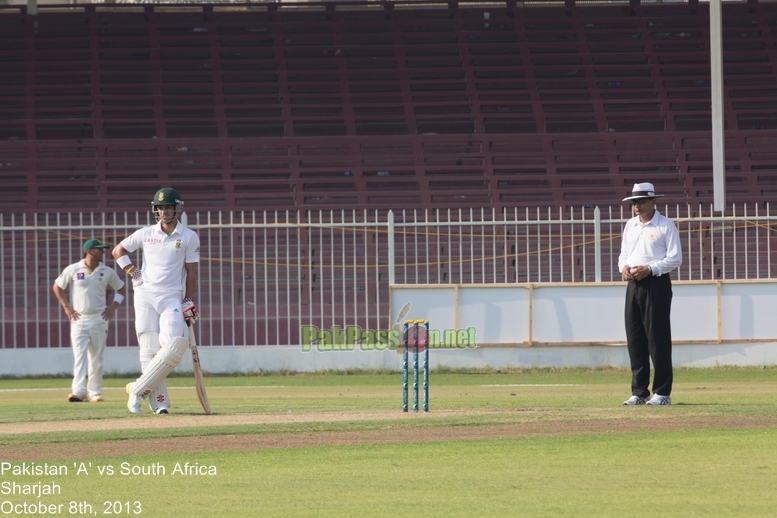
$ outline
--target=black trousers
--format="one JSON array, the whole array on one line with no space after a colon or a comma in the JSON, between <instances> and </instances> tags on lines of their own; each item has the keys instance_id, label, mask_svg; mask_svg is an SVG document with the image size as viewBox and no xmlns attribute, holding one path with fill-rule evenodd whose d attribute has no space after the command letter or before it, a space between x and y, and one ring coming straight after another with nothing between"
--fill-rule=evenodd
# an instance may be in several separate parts
<instances>
[{"instance_id":1,"label":"black trousers","mask_svg":"<svg viewBox=\"0 0 777 518\"><path fill-rule=\"evenodd\" d=\"M670 276L666 274L659 277L650 276L640 281L628 281L625 309L625 324L632 375L632 394L641 397L649 397L650 359L654 367L653 393L666 396L671 394L673 378L670 312L671 308L672 290Z\"/></svg>"}]
</instances>

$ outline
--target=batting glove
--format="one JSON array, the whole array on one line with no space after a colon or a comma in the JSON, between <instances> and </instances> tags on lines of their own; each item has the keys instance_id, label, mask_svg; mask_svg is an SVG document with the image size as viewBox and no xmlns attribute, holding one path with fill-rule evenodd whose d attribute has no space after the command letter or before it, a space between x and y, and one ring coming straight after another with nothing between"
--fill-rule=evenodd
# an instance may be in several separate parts
<instances>
[{"instance_id":1,"label":"batting glove","mask_svg":"<svg viewBox=\"0 0 777 518\"><path fill-rule=\"evenodd\" d=\"M187 323L194 323L199 316L199 313L192 299L190 298L185 298L182 302L182 310L184 318Z\"/></svg>"},{"instance_id":2,"label":"batting glove","mask_svg":"<svg viewBox=\"0 0 777 518\"><path fill-rule=\"evenodd\" d=\"M141 271L138 267L132 273L130 277L132 282L133 289L136 289L143 284L143 281Z\"/></svg>"}]
</instances>

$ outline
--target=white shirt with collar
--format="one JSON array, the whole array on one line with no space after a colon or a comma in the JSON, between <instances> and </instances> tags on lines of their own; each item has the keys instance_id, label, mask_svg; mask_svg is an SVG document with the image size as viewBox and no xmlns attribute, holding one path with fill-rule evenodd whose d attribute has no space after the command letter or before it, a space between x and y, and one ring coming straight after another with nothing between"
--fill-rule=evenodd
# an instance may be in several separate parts
<instances>
[{"instance_id":1,"label":"white shirt with collar","mask_svg":"<svg viewBox=\"0 0 777 518\"><path fill-rule=\"evenodd\" d=\"M186 275L185 263L199 263L200 241L198 236L195 232L178 222L174 231L169 236L162 230L161 223L139 229L125 239L121 241L121 245L130 253L142 248L142 274L143 284L136 289L171 294L184 291Z\"/></svg>"},{"instance_id":2,"label":"white shirt with collar","mask_svg":"<svg viewBox=\"0 0 777 518\"><path fill-rule=\"evenodd\" d=\"M618 263L619 272L627 265L632 266L649 265L654 276L660 276L671 272L682 264L682 250L678 231L673 221L659 213L656 209L650 221L646 223L642 223L638 215L626 222L623 232L621 250Z\"/></svg>"},{"instance_id":3,"label":"white shirt with collar","mask_svg":"<svg viewBox=\"0 0 777 518\"><path fill-rule=\"evenodd\" d=\"M114 269L100 262L96 268L91 272L84 258L78 262L71 264L65 268L55 281L56 285L63 290L67 290L69 286L73 286L70 292L71 304L74 310L86 317L100 315L106 308L106 293L108 287L118 291L125 285Z\"/></svg>"}]
</instances>

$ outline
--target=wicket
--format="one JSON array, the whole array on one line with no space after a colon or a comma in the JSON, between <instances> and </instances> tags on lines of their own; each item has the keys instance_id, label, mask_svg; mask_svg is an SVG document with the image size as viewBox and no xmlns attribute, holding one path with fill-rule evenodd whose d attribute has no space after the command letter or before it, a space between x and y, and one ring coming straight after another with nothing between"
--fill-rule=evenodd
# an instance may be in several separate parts
<instances>
[{"instance_id":1,"label":"wicket","mask_svg":"<svg viewBox=\"0 0 777 518\"><path fill-rule=\"evenodd\" d=\"M423 362L423 411L428 413L429 405L428 379L429 375L428 371L429 365L429 325L428 320L405 320L403 328L403 412L408 412L408 358L409 348L413 347L413 412L419 412L418 390L419 367L418 360L419 350L423 350L424 355Z\"/></svg>"}]
</instances>

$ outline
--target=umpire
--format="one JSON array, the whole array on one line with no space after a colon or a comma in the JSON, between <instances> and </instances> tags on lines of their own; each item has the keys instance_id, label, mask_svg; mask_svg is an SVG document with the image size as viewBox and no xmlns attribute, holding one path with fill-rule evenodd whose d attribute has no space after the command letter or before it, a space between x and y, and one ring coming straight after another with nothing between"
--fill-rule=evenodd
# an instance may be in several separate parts
<instances>
[{"instance_id":1,"label":"umpire","mask_svg":"<svg viewBox=\"0 0 777 518\"><path fill-rule=\"evenodd\" d=\"M671 405L671 393L673 378L670 312L672 296L672 287L669 273L682 264L682 253L678 230L672 221L656 211L656 199L663 196L656 193L652 183L640 183L634 185L631 195L623 200L631 202L635 216L626 223L623 233L618 266L624 278L628 282L625 305L625 325L632 375L632 396L622 404L627 405ZM648 389L650 378L650 359L655 369L652 398Z\"/></svg>"}]
</instances>

